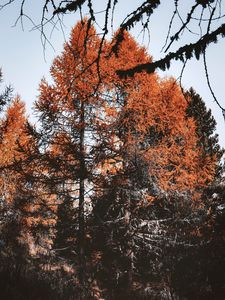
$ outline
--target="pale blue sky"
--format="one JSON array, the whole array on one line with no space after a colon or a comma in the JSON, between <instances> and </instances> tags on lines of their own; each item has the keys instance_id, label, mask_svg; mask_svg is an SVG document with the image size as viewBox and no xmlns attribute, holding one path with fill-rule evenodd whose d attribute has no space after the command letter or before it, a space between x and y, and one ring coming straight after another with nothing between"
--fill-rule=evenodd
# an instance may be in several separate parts
<instances>
[{"instance_id":1,"label":"pale blue sky","mask_svg":"<svg viewBox=\"0 0 225 300\"><path fill-rule=\"evenodd\" d=\"M15 28L13 26L19 14L19 8L17 3L0 12L0 39L1 43L0 50L0 67L2 67L5 83L11 83L14 88L15 93L20 94L22 98L26 103L29 114L31 114L31 108L33 103L38 95L38 86L41 78L44 76L49 80L49 69L55 56L61 52L63 45L64 37L61 31L54 30L51 38L51 42L55 50L52 49L50 45L46 45L45 56L44 58L43 48L38 30L31 31L32 25L28 20L24 20L24 32L22 29L19 22ZM208 106L212 111L217 123L217 130L219 134L220 144L225 148L225 123L221 111L214 102L207 85L204 73L204 68L202 60L199 61L193 60L187 66L183 76L182 83L185 88L193 87L202 97ZM208 65L212 85L214 90L221 105L225 108L225 82L224 78L225 62L225 39L220 39L218 43L210 46L207 51ZM168 21L174 9L170 9L165 5L154 15L150 24L151 36L151 40L148 50L155 60L163 56L160 52L165 40ZM122 0L115 13L115 19L116 23L114 29L120 21L125 11L132 11L140 1L129 1L129 7L127 8L128 1ZM28 4L25 11L30 14L34 22L38 23L41 13L40 9L41 5L39 1L34 1L28 0ZM65 36L68 37L72 26L77 22L79 16L69 15L64 18L65 29L64 27ZM169 71L159 73L163 76L173 76L177 77L180 73L181 67L180 63L173 63ZM138 28L133 31L134 36L138 37ZM99 22L103 21L100 14ZM98 4L103 3L105 1L99 1ZM99 11L104 7L99 6ZM143 40L140 36L139 41ZM5 2L0 0L0 3ZM193 39L197 37L193 36Z\"/></svg>"}]
</instances>

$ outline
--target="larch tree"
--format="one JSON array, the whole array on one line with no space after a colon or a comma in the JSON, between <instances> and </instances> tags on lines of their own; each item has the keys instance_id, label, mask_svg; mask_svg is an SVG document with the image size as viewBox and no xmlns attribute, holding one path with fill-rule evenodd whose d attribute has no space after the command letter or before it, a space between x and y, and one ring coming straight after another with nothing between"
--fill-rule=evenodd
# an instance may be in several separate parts
<instances>
[{"instance_id":1,"label":"larch tree","mask_svg":"<svg viewBox=\"0 0 225 300\"><path fill-rule=\"evenodd\" d=\"M26 181L24 177L19 173L18 173L14 167L16 162L24 158L23 154L19 151L20 146L18 145L24 146L28 143L29 137L26 132L25 127L26 123L25 108L24 104L17 96L8 108L5 115L1 121L0 163L1 167L1 178L0 182L2 203L3 207L3 213L6 217L4 229L2 229L4 238L7 246L5 248L8 252L9 257L14 257L22 259L20 256L24 249L29 247L26 240L26 234L29 229L24 222L25 218L28 217L26 210L29 200L29 195L27 195L25 191Z\"/></svg>"},{"instance_id":2,"label":"larch tree","mask_svg":"<svg viewBox=\"0 0 225 300\"><path fill-rule=\"evenodd\" d=\"M193 117L187 118L186 112L188 104L180 88L174 79L160 80L156 74L148 74L144 72L135 75L131 78L122 79L114 75L116 68L128 67L149 60L144 48L140 48L129 34L125 33L117 56L111 57L107 63L106 90L105 113L105 125L108 129L104 136L107 150L105 154L106 159L102 163L102 170L104 178L102 193L96 195L96 203L94 209L94 214L99 225L100 230L99 234L104 233L105 242L98 245L97 249L104 254L103 260L109 269L107 252L113 258L111 267L115 270L114 277L104 276L110 278L107 284L110 291L116 289L122 299L128 291L132 292L132 285L134 281L133 275L137 267L136 263L140 247L149 247L157 252L165 243L165 235L174 230L173 225L166 223L168 219L173 218L176 210L176 204L171 204L170 216L163 219L161 224L165 223L168 227L162 225L161 229L151 218L155 215L147 206L157 202L157 198L165 197L173 191L185 192L204 186L213 180L215 175L214 160L209 158L207 165L202 166L201 161L203 150L199 143L199 137L196 132L197 124ZM184 219L191 209L191 203L188 201L189 208L183 209ZM158 233L154 236L150 231L163 232L164 236ZM177 206L182 205L180 196ZM143 207L147 208L143 214ZM148 244L148 238L152 243ZM113 237L116 237L116 244Z\"/></svg>"},{"instance_id":3,"label":"larch tree","mask_svg":"<svg viewBox=\"0 0 225 300\"><path fill-rule=\"evenodd\" d=\"M4 166L8 167L14 163L14 160L18 160L22 158L22 155L19 150L19 144L24 145L28 142L28 137L25 132L25 125L26 121L25 112L25 106L21 101L18 96L8 108L5 117L2 118L1 123L1 143L0 147L1 151L1 167L3 168ZM10 176L2 176L2 185L1 192L5 194L5 199L9 204L17 192L16 186L13 184L14 176L17 183L17 177L14 172L14 175ZM4 188L9 191L10 189L10 193L4 192Z\"/></svg>"},{"instance_id":4,"label":"larch tree","mask_svg":"<svg viewBox=\"0 0 225 300\"><path fill-rule=\"evenodd\" d=\"M134 65L136 63L143 62L150 59L144 48L138 46L132 37L125 33L124 41L120 46L118 57L112 57L107 64L109 83L106 83L109 99L105 106L105 117L109 119L113 125L110 125L112 129L109 137L109 141L113 135L114 143L117 143L117 150L121 148L126 152L129 148L127 155L131 154L134 158L139 153L149 165L148 174L156 179L159 186L164 189L186 189L203 185L212 180L215 173L212 160L209 159L208 166L200 166L200 157L203 155L199 140L200 136L196 132L198 126L197 121L192 115L188 119L185 112L188 108L188 104L180 88L173 78L164 80L160 80L156 74L148 74L144 72L136 75L132 79L128 78L122 80L117 76L113 76L115 70L119 64L121 68ZM132 163L131 157L129 157L130 162Z\"/></svg>"},{"instance_id":5,"label":"larch tree","mask_svg":"<svg viewBox=\"0 0 225 300\"><path fill-rule=\"evenodd\" d=\"M98 57L97 50L100 40L93 27L88 27L90 23L86 22L79 22L72 30L69 42L65 43L63 52L54 61L51 68L51 73L53 80L53 84L49 84L43 79L40 85L40 95L35 105L41 124L40 133L43 152L43 157L51 179L50 183L57 190L59 197L59 213L61 208L61 217L65 218L70 217L65 215L71 208L78 211L77 232L74 226L71 232L71 239L78 242L76 242L79 260L79 276L82 293L88 293L85 289L85 264L85 242L86 238L85 221L85 206L90 199L91 192L98 174L94 171L100 158L93 147L95 135L99 129L101 117L101 108L103 100L101 93L102 85L99 81L98 70L95 62ZM68 219L60 220L61 224L58 228L58 235L61 229L68 224ZM84 48L84 40L88 40Z\"/></svg>"},{"instance_id":6,"label":"larch tree","mask_svg":"<svg viewBox=\"0 0 225 300\"><path fill-rule=\"evenodd\" d=\"M50 246L50 242L51 228L54 223L54 219L53 215L56 207L50 203L53 201L45 197L46 192L40 184L34 183L34 176L37 175L38 166L31 163L30 156L36 147L34 140L27 129L28 120L25 114L25 104L17 96L7 110L6 114L1 121L1 139L0 148L1 158L0 162L1 168L1 195L3 206L3 212L6 216L4 234L8 244L8 251L13 255L20 256L23 251L25 255L38 255L47 251ZM22 266L26 267L26 263L22 262ZM18 254L21 249L22 252Z\"/></svg>"}]
</instances>

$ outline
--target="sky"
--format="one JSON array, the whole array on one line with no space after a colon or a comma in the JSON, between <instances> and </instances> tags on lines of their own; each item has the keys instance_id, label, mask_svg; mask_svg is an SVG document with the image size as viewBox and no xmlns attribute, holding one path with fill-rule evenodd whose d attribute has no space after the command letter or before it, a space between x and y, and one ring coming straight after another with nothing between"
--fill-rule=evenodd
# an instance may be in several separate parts
<instances>
[{"instance_id":1,"label":"sky","mask_svg":"<svg viewBox=\"0 0 225 300\"><path fill-rule=\"evenodd\" d=\"M38 88L41 78L45 78L50 81L49 69L55 56L59 54L63 48L63 44L69 36L71 29L77 22L79 15L65 15L64 20L63 33L60 28L55 28L50 37L52 26L46 27L46 33L49 38L51 45L47 43L44 50L40 33L28 19L24 19L23 28L20 21L14 26L20 11L19 2L17 1L0 12L0 67L2 68L4 79L4 84L11 84L14 89L14 93L20 95L22 99L26 104L28 114L32 115L32 107L39 94ZM187 64L182 79L182 85L187 89L193 87L201 96L204 100L208 108L210 108L217 122L217 132L219 135L220 146L225 147L225 122L223 118L222 113L214 101L207 85L204 69L203 60L198 61L194 59ZM160 9L153 16L150 23L150 44L146 37L143 41L143 36L140 32L140 27L135 28L132 33L140 43L143 42L149 52L153 57L153 61L164 56L164 54L161 50L166 38L169 20L173 12L173 7L168 7L169 1L164 1ZM207 61L211 84L221 106L225 108L225 78L224 74L225 66L225 39L220 39L218 43L210 45L207 50ZM126 12L131 12L141 1L135 0L129 1L129 7L127 7L128 0L121 0L115 12L114 22L114 26L113 30L116 30L118 25L122 20ZM41 5L42 1L37 1L27 0L25 11L32 19L35 24L40 23L41 9ZM183 66L178 62L172 64L171 68L165 72L159 72L160 76L173 76L177 79ZM181 42L187 42L186 38L196 39L196 36L187 32ZM102 6L105 1L98 1L96 5L96 11L101 11L104 7ZM103 14L98 14L98 21L102 26L103 22ZM178 24L179 20L175 20L175 25ZM0 4L4 3L4 0L0 0Z\"/></svg>"}]
</instances>

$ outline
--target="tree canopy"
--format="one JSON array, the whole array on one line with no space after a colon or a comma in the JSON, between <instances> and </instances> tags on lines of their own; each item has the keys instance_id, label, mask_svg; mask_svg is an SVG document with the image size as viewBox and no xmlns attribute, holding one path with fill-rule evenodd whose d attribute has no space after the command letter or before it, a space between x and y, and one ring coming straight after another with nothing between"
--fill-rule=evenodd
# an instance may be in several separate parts
<instances>
[{"instance_id":1,"label":"tree canopy","mask_svg":"<svg viewBox=\"0 0 225 300\"><path fill-rule=\"evenodd\" d=\"M4 299L78 299L82 300L163 299L224 299L224 217L225 213L224 194L225 187L221 172L220 160L223 152L215 134L215 120L201 98L193 89L184 92L174 78L162 78L155 72L140 71L130 76L121 77L116 71L121 67L131 68L152 60L144 47L140 46L128 32L124 31L116 53L112 52L112 44L116 43L116 34L111 41L102 40L87 18L72 27L70 38L64 45L62 53L55 58L50 69L51 81L42 78L39 87L39 95L34 105L35 114L38 118L37 125L31 124L26 116L24 104L18 95L11 103L3 103L7 109L2 111L0 123L1 134L0 143L0 263L0 285Z\"/></svg>"}]
</instances>

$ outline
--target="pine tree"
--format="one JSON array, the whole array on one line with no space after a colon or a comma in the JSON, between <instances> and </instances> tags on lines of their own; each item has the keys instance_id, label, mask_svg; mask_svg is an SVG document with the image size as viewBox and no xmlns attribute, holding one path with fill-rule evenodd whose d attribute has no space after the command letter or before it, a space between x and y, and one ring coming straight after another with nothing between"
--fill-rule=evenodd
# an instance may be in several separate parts
<instances>
[{"instance_id":1,"label":"pine tree","mask_svg":"<svg viewBox=\"0 0 225 300\"><path fill-rule=\"evenodd\" d=\"M4 91L0 93L0 112L2 112L2 111L5 107L12 99L12 88L13 87L9 86L7 87L3 90ZM0 83L2 83L3 79L2 71L0 68Z\"/></svg>"},{"instance_id":2,"label":"pine tree","mask_svg":"<svg viewBox=\"0 0 225 300\"><path fill-rule=\"evenodd\" d=\"M210 109L207 108L202 98L196 92L192 87L186 94L188 99L187 116L195 119L196 125L196 131L199 139L198 144L202 149L202 163L203 165L207 163L207 159L209 158L214 161L216 172L218 175L221 171L221 160L224 150L220 147L218 138L218 134L215 133L216 127L216 122L212 114Z\"/></svg>"}]
</instances>

